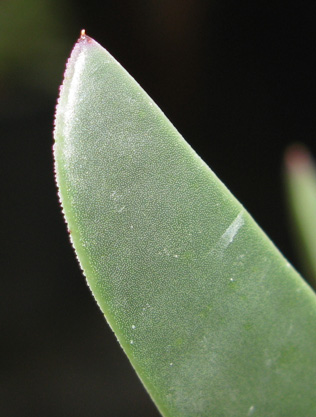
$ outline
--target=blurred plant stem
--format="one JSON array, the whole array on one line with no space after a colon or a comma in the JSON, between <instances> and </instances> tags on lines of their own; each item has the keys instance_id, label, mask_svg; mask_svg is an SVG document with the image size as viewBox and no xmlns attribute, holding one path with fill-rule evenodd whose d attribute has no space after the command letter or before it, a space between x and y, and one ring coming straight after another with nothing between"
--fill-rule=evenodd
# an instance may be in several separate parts
<instances>
[{"instance_id":1,"label":"blurred plant stem","mask_svg":"<svg viewBox=\"0 0 316 417\"><path fill-rule=\"evenodd\" d=\"M316 165L309 152L304 146L297 144L288 148L285 157L285 177L288 203L294 238L294 243L307 278L315 290L316 286Z\"/></svg>"}]
</instances>

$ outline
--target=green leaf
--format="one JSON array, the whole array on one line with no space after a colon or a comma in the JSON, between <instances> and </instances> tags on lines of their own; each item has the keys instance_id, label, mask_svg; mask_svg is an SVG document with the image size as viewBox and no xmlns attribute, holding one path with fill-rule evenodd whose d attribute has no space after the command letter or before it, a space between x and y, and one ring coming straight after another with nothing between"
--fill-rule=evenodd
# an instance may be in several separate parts
<instances>
[{"instance_id":1,"label":"green leaf","mask_svg":"<svg viewBox=\"0 0 316 417\"><path fill-rule=\"evenodd\" d=\"M283 257L240 204L191 148L143 90L106 50L84 34L75 46L68 63L57 109L54 152L60 197L74 247L92 292L131 362L162 414L169 417L239 417L243 416L280 417L311 417L316 415L316 295Z\"/></svg>"},{"instance_id":2,"label":"green leaf","mask_svg":"<svg viewBox=\"0 0 316 417\"><path fill-rule=\"evenodd\" d=\"M302 145L294 145L287 150L286 157L286 170L285 174L290 215L295 235L295 245L300 257L307 276L316 289L316 166L309 152Z\"/></svg>"}]
</instances>

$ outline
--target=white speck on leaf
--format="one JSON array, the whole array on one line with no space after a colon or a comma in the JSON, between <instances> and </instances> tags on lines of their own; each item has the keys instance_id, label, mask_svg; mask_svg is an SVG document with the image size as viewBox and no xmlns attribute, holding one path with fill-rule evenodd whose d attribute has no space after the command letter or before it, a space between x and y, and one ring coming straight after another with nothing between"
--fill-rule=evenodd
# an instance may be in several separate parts
<instances>
[{"instance_id":1,"label":"white speck on leaf","mask_svg":"<svg viewBox=\"0 0 316 417\"><path fill-rule=\"evenodd\" d=\"M249 408L247 416L252 416L253 415L255 410L255 406L253 405Z\"/></svg>"}]
</instances>

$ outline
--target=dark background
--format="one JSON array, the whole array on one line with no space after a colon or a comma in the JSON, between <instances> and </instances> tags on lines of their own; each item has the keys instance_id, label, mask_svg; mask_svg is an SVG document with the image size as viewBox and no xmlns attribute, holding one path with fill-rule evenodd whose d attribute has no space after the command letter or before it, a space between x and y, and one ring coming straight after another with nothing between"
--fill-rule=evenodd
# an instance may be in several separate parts
<instances>
[{"instance_id":1,"label":"dark background","mask_svg":"<svg viewBox=\"0 0 316 417\"><path fill-rule=\"evenodd\" d=\"M271 2L267 1L182 0L81 1L59 0L0 0L0 109L1 171L1 230L0 327L0 417L42 416L93 417L105 416L154 417L158 414L105 322L86 285L71 248L57 199L51 150L54 108L66 60L82 28L111 52L148 92L187 140L245 206L285 255L296 265L289 241L281 174L285 147L294 142L303 142L316 154L316 82L316 1Z\"/></svg>"}]
</instances>

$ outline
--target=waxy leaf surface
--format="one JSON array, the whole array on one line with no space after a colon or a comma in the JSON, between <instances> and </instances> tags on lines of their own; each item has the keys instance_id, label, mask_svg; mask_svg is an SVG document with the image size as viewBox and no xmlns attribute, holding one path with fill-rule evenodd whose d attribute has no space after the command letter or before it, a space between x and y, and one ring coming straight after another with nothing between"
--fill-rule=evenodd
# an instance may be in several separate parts
<instances>
[{"instance_id":1,"label":"waxy leaf surface","mask_svg":"<svg viewBox=\"0 0 316 417\"><path fill-rule=\"evenodd\" d=\"M63 209L77 255L93 294L131 362L162 414L167 417L312 417L316 415L316 303L315 294L283 257L240 204L185 141L152 100L104 48L87 36L82 36L75 46L68 63L56 113L55 144L56 175Z\"/></svg>"}]
</instances>

